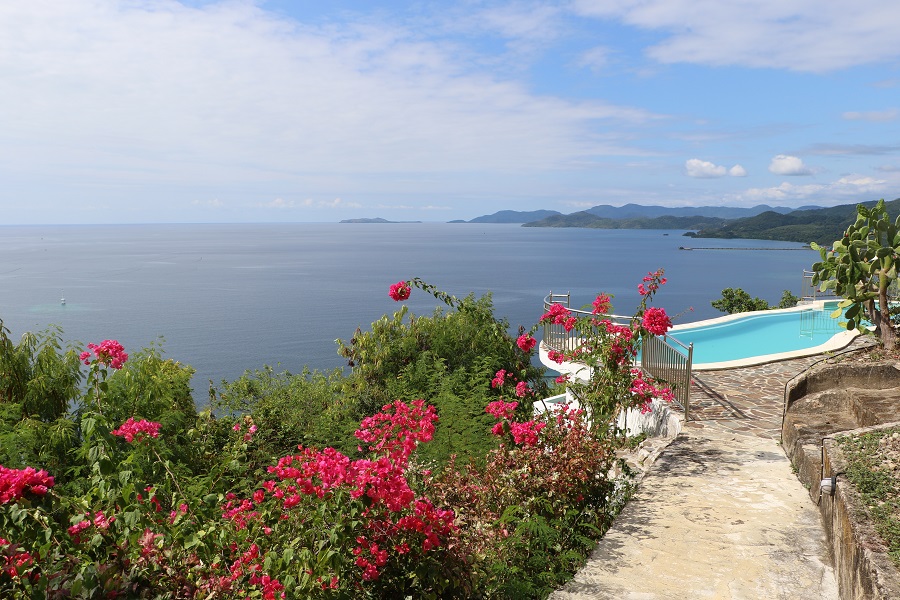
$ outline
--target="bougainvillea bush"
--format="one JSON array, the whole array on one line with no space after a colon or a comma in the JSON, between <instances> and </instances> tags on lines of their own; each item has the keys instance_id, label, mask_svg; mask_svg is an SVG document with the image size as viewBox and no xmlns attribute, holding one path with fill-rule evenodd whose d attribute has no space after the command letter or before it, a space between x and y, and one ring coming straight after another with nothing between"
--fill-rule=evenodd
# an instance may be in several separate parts
<instances>
[{"instance_id":1,"label":"bougainvillea bush","mask_svg":"<svg viewBox=\"0 0 900 600\"><path fill-rule=\"evenodd\" d=\"M472 386L483 437L491 442L479 453L438 462L426 450L439 434L442 421L457 417L426 398L393 398L360 418L352 434L355 445L296 444L285 453L265 454L289 437L290 428L268 435L280 412L254 410L267 403L249 402L246 410L214 414L174 410L184 398L180 366L136 352L132 357L113 339L94 344L78 355L89 369L69 415L50 415L71 422L63 456L44 463L38 453L24 453L36 463L0 466L0 598L541 598L557 587L579 566L627 497L628 485L613 477L618 438L593 415L566 407L534 416L533 404L547 392L531 361L537 344L532 331L511 336L505 323L488 317L484 301L453 298L414 278L391 286L390 296L400 303L418 287L448 304L461 323L468 314L484 338L505 345L498 356L471 358L479 364L465 372ZM446 343L436 318L419 329L385 322L379 334L360 334L341 349L356 365L344 385L329 374L321 406L341 390L358 393L359 382L384 371L383 358L397 359L402 377L428 380L415 358L424 339L430 346ZM581 357L633 356L633 346L644 332L667 328L665 312L641 310L629 332L611 335L599 310L588 324L558 309L549 317L594 333ZM659 392L656 384L624 364L592 393L625 395L596 404L640 405ZM156 366L167 385L135 385ZM387 341L396 333L398 339L419 341L396 352ZM130 363L142 355L151 360L136 371ZM3 457L14 458L13 448L5 447ZM0 385L10 377L7 370L0 372ZM328 425L316 435L342 428Z\"/></svg>"}]
</instances>

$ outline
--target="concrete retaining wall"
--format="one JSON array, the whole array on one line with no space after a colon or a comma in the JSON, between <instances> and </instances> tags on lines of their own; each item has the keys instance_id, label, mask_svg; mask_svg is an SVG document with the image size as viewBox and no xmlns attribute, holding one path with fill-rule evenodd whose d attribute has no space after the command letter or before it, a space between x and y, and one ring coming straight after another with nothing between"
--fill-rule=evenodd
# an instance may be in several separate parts
<instances>
[{"instance_id":1,"label":"concrete retaining wall","mask_svg":"<svg viewBox=\"0 0 900 600\"><path fill-rule=\"evenodd\" d=\"M790 382L785 391L785 412L782 430L782 443L787 454L820 511L834 561L835 572L842 600L900 600L900 571L887 554L887 548L875 531L858 493L841 474L846 470L846 462L834 436L861 433L900 425L900 370L897 363L892 361L883 363L830 365L811 370ZM820 493L820 481L837 473L835 495Z\"/></svg>"}]
</instances>

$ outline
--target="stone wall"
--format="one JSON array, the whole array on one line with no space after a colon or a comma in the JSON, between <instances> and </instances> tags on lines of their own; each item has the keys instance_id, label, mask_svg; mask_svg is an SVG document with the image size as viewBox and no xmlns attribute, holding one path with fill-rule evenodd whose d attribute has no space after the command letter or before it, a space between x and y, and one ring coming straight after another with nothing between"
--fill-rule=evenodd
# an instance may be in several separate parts
<instances>
[{"instance_id":1,"label":"stone wall","mask_svg":"<svg viewBox=\"0 0 900 600\"><path fill-rule=\"evenodd\" d=\"M812 369L788 383L785 392L785 411L782 429L782 443L787 454L820 511L832 553L840 593L843 600L879 600L900 599L900 571L887 554L887 549L874 529L858 493L841 474L845 469L845 459L833 437L837 434L859 433L900 424L900 369L895 361L870 364L834 364ZM820 486L822 479L830 479L835 474L836 478L835 494L822 493Z\"/></svg>"}]
</instances>

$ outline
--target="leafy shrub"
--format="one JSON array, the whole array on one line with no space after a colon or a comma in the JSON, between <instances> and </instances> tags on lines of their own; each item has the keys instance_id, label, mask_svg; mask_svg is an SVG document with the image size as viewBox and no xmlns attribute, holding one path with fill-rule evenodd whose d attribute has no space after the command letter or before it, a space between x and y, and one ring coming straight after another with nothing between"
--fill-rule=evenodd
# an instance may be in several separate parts
<instances>
[{"instance_id":1,"label":"leafy shrub","mask_svg":"<svg viewBox=\"0 0 900 600\"><path fill-rule=\"evenodd\" d=\"M0 596L8 598L76 597L231 598L528 598L545 596L577 568L627 497L628 486L611 475L619 440L607 417L617 407L645 406L662 391L628 364L642 335L663 334L671 323L663 310L647 308L647 300L663 282L660 271L641 283L642 304L630 325L612 325L602 314L599 295L593 316L579 321L560 307L543 316L585 333L585 344L565 358L597 366L590 381L576 385L589 412L566 410L533 418L533 400L544 396L546 386L531 362L536 343L530 332L513 339L504 322L493 318L489 299L454 299L415 279L411 283L447 303L454 310L418 320L401 311L341 348L354 363L351 375L258 371L224 387L212 410L197 414L187 399L191 368L164 359L153 349L130 357L110 339L79 355L90 368L76 411L41 426L69 419L59 472L5 464L0 471ZM11 416L0 431L7 456L13 441L30 435L29 453L20 452L14 460L30 458L45 431L20 416L18 401L0 405ZM317 443L330 438L345 448L348 422L363 413L352 433L353 448L346 452ZM390 291L400 300L408 297L412 287L403 281ZM398 396L373 410L374 400ZM409 397L421 393L435 402ZM455 448L470 450L454 458Z\"/></svg>"}]
</instances>

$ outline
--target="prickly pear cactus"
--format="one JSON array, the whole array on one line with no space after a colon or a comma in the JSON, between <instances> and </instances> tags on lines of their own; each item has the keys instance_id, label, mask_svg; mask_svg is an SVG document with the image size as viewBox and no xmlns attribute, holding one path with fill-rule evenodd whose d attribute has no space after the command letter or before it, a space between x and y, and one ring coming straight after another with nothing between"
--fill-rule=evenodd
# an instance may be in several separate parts
<instances>
[{"instance_id":1,"label":"prickly pear cactus","mask_svg":"<svg viewBox=\"0 0 900 600\"><path fill-rule=\"evenodd\" d=\"M896 334L891 321L888 289L897 278L897 264L900 251L900 216L892 222L885 208L884 200L880 200L873 208L869 209L862 205L857 206L857 219L845 232L840 240L835 241L831 249L813 243L812 247L820 252L822 260L813 265L813 285L819 285L822 291L830 289L843 298L833 316L840 317L842 313L847 320L847 328L868 332L873 325L886 350L892 350L895 344Z\"/></svg>"}]
</instances>

